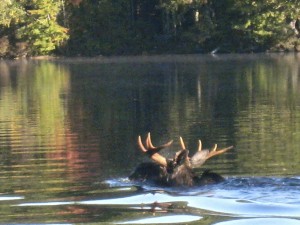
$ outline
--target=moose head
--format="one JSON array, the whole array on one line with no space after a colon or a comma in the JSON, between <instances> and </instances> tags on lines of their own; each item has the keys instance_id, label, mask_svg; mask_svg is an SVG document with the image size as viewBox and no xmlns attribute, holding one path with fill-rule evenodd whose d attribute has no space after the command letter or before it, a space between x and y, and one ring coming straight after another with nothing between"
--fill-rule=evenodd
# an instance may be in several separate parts
<instances>
[{"instance_id":1,"label":"moose head","mask_svg":"<svg viewBox=\"0 0 300 225\"><path fill-rule=\"evenodd\" d=\"M233 146L227 147L223 149L217 149L217 144L210 150L206 149L202 149L202 144L200 140L197 152L191 157L189 157L189 151L186 147L182 138L180 137L181 150L177 151L174 158L168 159L158 153L163 149L170 146L173 142L172 140L165 144L155 147L152 143L150 132L149 132L144 145L141 136L138 136L138 146L140 150L151 158L154 162L140 164L136 169L129 177L131 180L150 181L160 185L171 186L190 186L217 183L223 181L223 177L215 173L206 170L199 178L192 169L201 167L209 158L219 155L233 148Z\"/></svg>"}]
</instances>

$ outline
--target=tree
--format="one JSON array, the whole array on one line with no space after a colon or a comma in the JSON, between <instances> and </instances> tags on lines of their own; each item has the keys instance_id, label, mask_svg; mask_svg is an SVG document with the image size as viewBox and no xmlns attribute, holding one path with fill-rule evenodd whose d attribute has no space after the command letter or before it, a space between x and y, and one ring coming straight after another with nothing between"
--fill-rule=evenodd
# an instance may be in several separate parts
<instances>
[{"instance_id":1,"label":"tree","mask_svg":"<svg viewBox=\"0 0 300 225\"><path fill-rule=\"evenodd\" d=\"M294 33L290 24L291 21L296 20L299 15L300 9L300 2L296 0L264 0L266 1L258 0L255 1L251 0L245 1L235 1L232 9L239 14L238 18L233 25L232 28L235 33L242 33L244 38L251 40L251 44L265 48L269 48L275 45L280 42L288 39Z\"/></svg>"},{"instance_id":2,"label":"tree","mask_svg":"<svg viewBox=\"0 0 300 225\"><path fill-rule=\"evenodd\" d=\"M68 30L64 27L58 24L57 18L63 7L64 2L59 0L32 0L28 3L24 4L26 11L26 16L23 22L20 27L17 31L17 35L18 39L28 42L31 55L43 55L48 54L59 46L61 46L68 37Z\"/></svg>"},{"instance_id":3,"label":"tree","mask_svg":"<svg viewBox=\"0 0 300 225\"><path fill-rule=\"evenodd\" d=\"M16 46L22 42L27 49L25 54L34 55L45 55L50 53L59 46L61 46L68 37L67 29L58 23L58 17L64 7L64 0L58 0L4 0L0 7L1 18L0 29L3 34L8 36L11 47ZM18 55L16 48L14 47L16 52L11 54Z\"/></svg>"},{"instance_id":4,"label":"tree","mask_svg":"<svg viewBox=\"0 0 300 225\"><path fill-rule=\"evenodd\" d=\"M0 25L9 27L13 21L16 22L18 22L25 14L25 12L21 5L17 2L12 0L3 0L0 5Z\"/></svg>"},{"instance_id":5,"label":"tree","mask_svg":"<svg viewBox=\"0 0 300 225\"><path fill-rule=\"evenodd\" d=\"M122 54L125 52L134 52L133 46L138 38L134 30L131 20L131 15L130 2L127 0L84 0L77 6L70 5L68 9L70 13L70 39L68 43L68 53L72 55L85 55L89 56L115 54Z\"/></svg>"},{"instance_id":6,"label":"tree","mask_svg":"<svg viewBox=\"0 0 300 225\"><path fill-rule=\"evenodd\" d=\"M29 55L46 55L58 50L62 53L70 55L82 55L93 56L97 55L155 53L180 53L209 52L216 48L224 52L242 52L263 51L284 43L290 43L290 46L300 46L299 34L300 30L300 0L176 0L46 0L3 0L0 6L0 56L8 53L7 43L14 47L9 49L17 49L17 44L22 42L26 49L25 53Z\"/></svg>"}]
</instances>

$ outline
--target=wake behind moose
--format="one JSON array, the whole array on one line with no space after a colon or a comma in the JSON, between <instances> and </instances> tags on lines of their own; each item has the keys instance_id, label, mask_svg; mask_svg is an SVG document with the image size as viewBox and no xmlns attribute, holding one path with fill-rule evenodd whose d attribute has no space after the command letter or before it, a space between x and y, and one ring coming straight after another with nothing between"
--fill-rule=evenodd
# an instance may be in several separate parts
<instances>
[{"instance_id":1,"label":"wake behind moose","mask_svg":"<svg viewBox=\"0 0 300 225\"><path fill-rule=\"evenodd\" d=\"M203 172L201 176L197 176L194 169L200 167L210 158L224 153L233 148L233 145L222 149L217 149L217 143L211 150L207 149L202 149L202 144L200 140L197 152L191 157L189 157L189 151L186 147L182 137L180 137L181 150L177 151L174 157L169 159L159 153L162 149L172 146L173 140L170 141L165 144L155 147L152 142L150 133L149 132L145 141L145 145L143 144L141 136L138 136L138 149L152 159L153 162L147 162L141 163L129 177L130 180L144 182L151 182L157 185L164 186L199 186L209 184L215 184L224 181L224 178L218 174L207 170Z\"/></svg>"}]
</instances>

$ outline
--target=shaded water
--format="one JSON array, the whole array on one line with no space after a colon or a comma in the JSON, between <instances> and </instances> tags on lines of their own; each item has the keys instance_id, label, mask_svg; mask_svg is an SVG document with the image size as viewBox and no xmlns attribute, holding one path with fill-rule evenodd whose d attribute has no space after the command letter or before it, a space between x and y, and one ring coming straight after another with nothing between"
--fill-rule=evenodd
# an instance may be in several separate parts
<instances>
[{"instance_id":1,"label":"shaded water","mask_svg":"<svg viewBox=\"0 0 300 225\"><path fill-rule=\"evenodd\" d=\"M87 59L0 61L0 224L99 224L103 223L124 224L166 223L234 225L263 224L300 224L300 74L300 55L222 55L218 56L173 56ZM152 134L153 143L158 144L174 138L173 148L165 151L165 155L171 157L179 148L178 137L183 136L189 149L194 153L199 137L206 148L217 142L220 147L235 145L234 149L223 155L210 160L203 166L224 175L227 179L223 184L186 189L145 186L141 189L126 178L138 163L147 160L136 148L136 139L139 134L145 135L149 130Z\"/></svg>"}]
</instances>

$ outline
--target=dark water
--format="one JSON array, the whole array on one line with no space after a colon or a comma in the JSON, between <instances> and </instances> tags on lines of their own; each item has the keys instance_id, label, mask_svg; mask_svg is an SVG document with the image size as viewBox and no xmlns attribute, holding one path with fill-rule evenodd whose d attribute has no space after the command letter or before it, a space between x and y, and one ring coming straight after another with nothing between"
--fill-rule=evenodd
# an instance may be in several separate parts
<instances>
[{"instance_id":1,"label":"dark water","mask_svg":"<svg viewBox=\"0 0 300 225\"><path fill-rule=\"evenodd\" d=\"M232 55L208 56L175 56L90 59L0 61L0 224L162 224L245 225L256 224L289 225L300 224L300 55ZM170 158L179 147L178 137L182 136L191 152L196 151L198 139L202 140L204 147L211 147L215 142L221 147L235 145L234 150L208 161L203 167L214 170L228 178L225 182L217 185L185 189L181 188L163 188L145 185L142 190L126 178L138 163L148 159L135 148L138 134L144 135L151 130L153 142L157 144L174 139L173 147L163 153Z\"/></svg>"}]
</instances>

